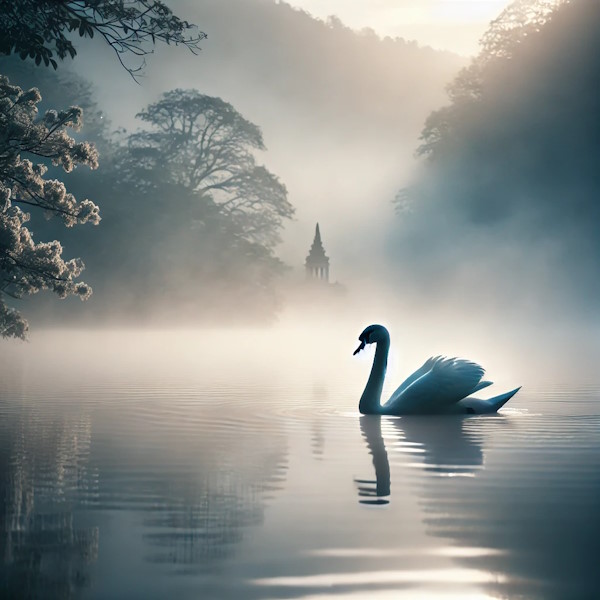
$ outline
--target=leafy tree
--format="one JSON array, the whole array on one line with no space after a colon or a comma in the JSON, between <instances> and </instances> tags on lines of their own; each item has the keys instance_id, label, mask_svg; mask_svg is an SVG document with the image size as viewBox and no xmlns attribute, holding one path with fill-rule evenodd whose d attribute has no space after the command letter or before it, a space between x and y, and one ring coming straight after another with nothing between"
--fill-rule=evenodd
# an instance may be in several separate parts
<instances>
[{"instance_id":1,"label":"leafy tree","mask_svg":"<svg viewBox=\"0 0 600 600\"><path fill-rule=\"evenodd\" d=\"M557 8L562 4L567 3L571 0L513 0L500 14L497 18L492 21L481 41L482 50L478 62L485 62L493 58L511 58L519 51L519 47L533 36L541 31L546 24L553 16Z\"/></svg>"},{"instance_id":2,"label":"leafy tree","mask_svg":"<svg viewBox=\"0 0 600 600\"><path fill-rule=\"evenodd\" d=\"M205 98L205 115L195 114L192 139L186 139L176 131L146 122L144 130L129 134L123 132L108 143L99 141L102 152L102 168L94 171L79 169L69 177L69 189L76 197L94 189L94 199L102 208L102 227L97 229L75 228L62 232L50 221L35 226L51 239L60 238L71 252L84 258L87 267L86 280L94 289L93 303L51 303L40 297L32 303L31 311L53 319L86 320L93 309L93 320L162 321L202 321L220 318L238 322L270 319L278 306L277 280L285 268L274 252L282 225L293 213L284 185L256 159L264 143L259 129L243 117L230 105L217 98ZM170 93L165 97L198 98L198 91ZM212 158L215 163L213 177L200 176ZM236 178L219 188L227 173L234 173ZM186 110L181 116L189 133L191 124ZM201 130L205 133L204 154L199 153ZM200 126L205 120L213 123L213 130ZM198 112L200 106L190 103L189 110ZM88 109L92 114L99 110L92 103ZM68 102L69 95L58 98Z\"/></svg>"},{"instance_id":3,"label":"leafy tree","mask_svg":"<svg viewBox=\"0 0 600 600\"><path fill-rule=\"evenodd\" d=\"M88 285L75 281L83 269L82 260L63 261L61 242L36 243L26 225L30 218L18 205L28 205L42 209L46 216L59 216L67 227L86 222L98 223L100 219L97 206L87 199L79 203L60 181L45 179L48 161L70 173L77 163L96 168L97 151L90 143L77 143L66 134L65 128L79 129L82 121L82 109L76 106L62 112L48 111L42 119L36 118L41 96L35 87L27 92L9 84L8 77L0 77L0 336L25 337L28 325L19 313L4 303L7 296L17 299L44 289L51 289L61 297L74 293L84 299L92 293ZM21 0L17 2L0 0L0 55L18 54L22 59L33 58L36 64L57 67L56 57L62 59L77 55L71 39L74 34L91 38L97 33L114 49L120 62L133 77L143 68L145 55L151 53L156 42L186 46L193 52L199 49L198 43L207 36L192 25L176 16L159 0ZM42 161L34 166L27 154ZM138 63L128 63L132 56Z\"/></svg>"},{"instance_id":4,"label":"leafy tree","mask_svg":"<svg viewBox=\"0 0 600 600\"><path fill-rule=\"evenodd\" d=\"M42 210L48 218L57 217L68 227L87 222L97 224L100 220L98 207L89 200L78 202L72 194L68 193L63 183L55 179L44 178L48 168L41 162L35 165L28 156L38 160L50 160L52 164L69 173L78 163L97 168L97 153L94 146L86 142L78 143L66 133L66 128L79 129L82 122L82 111L77 106L61 112L49 109L41 119L37 117L37 105L42 98L35 87L26 92L10 84L8 78L0 75L0 336L25 338L28 324L19 313L5 304L6 296L16 299L48 288L62 298L72 294L85 299L92 293L86 283L75 281L85 267L80 259L65 261L62 257L62 245L57 241L36 243L26 224L31 216L20 207L34 207Z\"/></svg>"},{"instance_id":5,"label":"leafy tree","mask_svg":"<svg viewBox=\"0 0 600 600\"><path fill-rule=\"evenodd\" d=\"M95 300L104 306L106 297L120 296L119 303L112 302L112 309L130 317L133 312L140 318L160 316L174 318L160 312L177 305L179 318L202 319L226 315L228 320L268 317L276 307L275 280L285 267L273 253L283 222L294 214L285 186L263 166L257 164L254 153L265 148L259 127L247 120L223 100L202 95L194 90L175 90L167 93L139 114L149 127L131 134L103 167L104 181L95 186L103 207L103 237L91 251L89 266L103 277L102 290ZM115 202L121 196L129 198L127 203Z\"/></svg>"},{"instance_id":6,"label":"leafy tree","mask_svg":"<svg viewBox=\"0 0 600 600\"><path fill-rule=\"evenodd\" d=\"M17 53L22 59L31 58L38 64L52 65L55 70L58 65L56 59L74 58L77 52L71 40L72 34L92 38L96 33L112 47L122 65L133 76L143 68L145 55L151 54L154 44L158 41L168 44L187 46L192 52L199 51L199 42L206 38L206 34L198 31L196 26L177 17L163 2L156 0L18 0L0 0L0 53L5 54ZM138 62L130 62L132 58Z\"/></svg>"},{"instance_id":7,"label":"leafy tree","mask_svg":"<svg viewBox=\"0 0 600 600\"><path fill-rule=\"evenodd\" d=\"M82 109L84 116L84 121L81 128L77 133L78 138L93 142L97 148L100 156L104 158L114 144L111 142L112 134L110 121L97 104L96 93L91 82L69 69L55 70L37 67L33 62L20 60L18 56L13 54L9 56L0 55L0 73L8 77L12 84L27 90L34 87L41 91L43 97L38 107L39 112L53 107L78 106ZM87 169L80 172L90 174Z\"/></svg>"},{"instance_id":8,"label":"leafy tree","mask_svg":"<svg viewBox=\"0 0 600 600\"><path fill-rule=\"evenodd\" d=\"M149 185L153 177L144 176L140 170L158 175L163 182L179 186L194 194L200 202L216 205L219 214L229 219L247 241L273 247L279 240L278 231L284 219L290 218L294 211L287 199L287 191L284 185L264 167L256 164L254 152L265 148L260 129L241 115L228 103L219 98L204 95L195 90L177 89L164 94L161 99L136 116L150 125L150 129L132 134L129 139L130 176Z\"/></svg>"}]
</instances>

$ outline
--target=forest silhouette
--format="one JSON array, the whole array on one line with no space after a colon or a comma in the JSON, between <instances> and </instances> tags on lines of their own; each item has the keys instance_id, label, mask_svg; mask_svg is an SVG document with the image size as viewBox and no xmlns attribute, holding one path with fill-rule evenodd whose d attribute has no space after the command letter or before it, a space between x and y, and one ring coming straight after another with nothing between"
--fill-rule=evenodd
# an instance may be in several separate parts
<instances>
[{"instance_id":1,"label":"forest silhouette","mask_svg":"<svg viewBox=\"0 0 600 600\"><path fill-rule=\"evenodd\" d=\"M89 199L100 208L101 225L69 228L33 209L28 227L44 242L57 239L66 258L81 257L93 295L85 304L69 299L61 304L45 293L25 300L20 292L10 297L10 269L3 262L5 315L14 307L42 323L186 323L271 321L283 306L286 273L299 265L282 258L279 244L294 217L343 211L349 229L365 228L340 248L341 232L333 231L338 260L354 264L358 276L363 271L355 258L364 252L388 287L408 281L411 295L444 293L448 300L470 293L496 306L498 296L519 290L520 302L537 302L551 294L550 304L575 300L580 308L589 308L599 282L594 274L600 250L595 230L598 179L595 166L597 150L598 67L596 31L600 10L594 3L523 1L513 3L492 23L482 42L482 52L455 77L463 59L400 39L380 38L372 31L353 32L336 19L320 21L285 4L232 2L231 31L198 57L175 48L185 67L193 59L206 73L190 73L190 87L159 88L181 78L181 71L165 68L174 55L169 51L151 56L140 109L124 104L130 126L116 129L99 101L96 84L60 63L56 71L34 56L0 58L0 71L22 89L40 88L39 111L81 106L84 126L73 139L92 142L99 152L99 169L63 172L48 158L40 160L77 200ZM407 184L397 198L398 218L390 222L380 208L389 202L374 185L387 168L379 172L372 167L387 155L397 158L396 185ZM357 173L335 183L331 178L364 154L364 187L346 196ZM375 225L387 245L385 258L356 243ZM195 87L205 74L209 92L217 78L227 73L231 100ZM208 0L192 7L216 24L221 6ZM241 29L251 12L261 36L245 51L251 33ZM413 176L401 157L415 151L422 158ZM129 83L125 73L124 82L108 85L113 103ZM443 83L448 83L449 104L440 108ZM79 49L73 66L90 50L84 45ZM314 41L307 49L299 47L300 38ZM276 56L265 52L266 46L280 48ZM250 106L251 118L237 104ZM363 195L371 185L375 198ZM299 264L306 250L296 250ZM243 103L250 90L256 98ZM322 151L328 160L315 160Z\"/></svg>"},{"instance_id":2,"label":"forest silhouette","mask_svg":"<svg viewBox=\"0 0 600 600\"><path fill-rule=\"evenodd\" d=\"M65 68L59 60L56 72L35 54L53 51L35 46L26 62L14 53L0 60L0 70L24 90L35 87L41 92L40 111L76 105L83 109L83 126L74 139L92 142L100 154L98 170L76 169L66 175L42 157L51 177L60 179L75 198L90 198L100 209L101 225L64 229L56 219L47 220L41 211L32 210L30 225L38 240L60 240L65 257L79 256L86 265L84 276L95 292L85 304L71 300L61 303L46 295L6 302L42 323L100 324L110 322L178 324L182 323L270 321L282 306L282 278L290 268L279 258L277 249L285 222L294 216L294 199L288 197L286 181L267 167L279 155L268 152L269 139L263 140L261 125L248 119L229 101L191 87L170 89L153 98L153 62L162 68L166 54L157 53L149 62L147 77L142 79L134 66L128 69L149 89L144 94L149 100L141 110L129 108L130 119L137 118L130 128L115 130L98 99L97 82ZM424 111L419 94L431 96L462 61L448 53L438 52L401 40L381 39L371 32L355 33L333 18L327 24L287 5L239 5L230 22L234 30L252 7L265 24L279 24L265 32L280 49L279 64L255 60L252 69L269 69L269 93L276 103L283 93L287 104L317 121L300 127L314 137L317 152L321 127L361 140L361 132L387 129L395 113L397 128L417 130ZM245 57L224 48L218 68L243 68ZM281 123L283 144L292 145L296 136L288 130L290 120L279 114L269 124ZM198 64L212 60L204 52L200 57L176 48L177 56ZM311 52L299 52L298 39L308 34L316 43ZM132 80L125 79L114 87L114 96L126 95ZM373 64L380 74L398 63L397 75L374 78ZM209 19L222 8L207 1L203 7ZM90 51L86 45L78 46L73 66ZM179 36L187 34L187 22L174 21ZM255 42L249 55L260 53L263 44ZM88 38L90 24L76 31ZM379 110L373 111L372 98L379 98ZM346 60L351 54L358 58L351 67ZM171 26L174 22L162 19L157 26ZM287 40L280 37L281 27L288 32ZM237 81L239 91L247 87L244 81ZM396 108L399 101L404 114Z\"/></svg>"},{"instance_id":3,"label":"forest silhouette","mask_svg":"<svg viewBox=\"0 0 600 600\"><path fill-rule=\"evenodd\" d=\"M515 2L492 24L483 41L481 54L449 85L450 104L430 114L423 129L419 153L426 158L419 173L397 198L401 221L391 243L392 253L406 257L404 275L429 292L433 281L438 292L471 298L483 297L495 303L515 292L510 304L534 303L564 311L565 306L594 310L599 281L595 275L600 255L600 240L597 235L599 179L597 167L600 100L597 93L600 69L597 29L600 23L600 6L594 2Z\"/></svg>"}]
</instances>

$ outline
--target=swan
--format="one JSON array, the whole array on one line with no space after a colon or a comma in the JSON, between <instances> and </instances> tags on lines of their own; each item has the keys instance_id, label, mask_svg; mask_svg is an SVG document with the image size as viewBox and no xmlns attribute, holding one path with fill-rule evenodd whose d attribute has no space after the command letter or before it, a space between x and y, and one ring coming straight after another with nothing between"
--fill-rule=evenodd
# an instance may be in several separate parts
<instances>
[{"instance_id":1,"label":"swan","mask_svg":"<svg viewBox=\"0 0 600 600\"><path fill-rule=\"evenodd\" d=\"M367 327L359 336L360 346L355 350L354 355L358 354L368 344L376 343L376 351L370 375L359 403L359 411L363 414L399 415L418 414L475 414L496 413L521 387L487 400L474 398L469 395L492 384L492 381L481 381L485 370L478 364L462 359L439 356L430 358L416 371L404 381L385 404L381 405L381 396L387 365L387 360L390 344L390 334L384 326L375 324Z\"/></svg>"}]
</instances>

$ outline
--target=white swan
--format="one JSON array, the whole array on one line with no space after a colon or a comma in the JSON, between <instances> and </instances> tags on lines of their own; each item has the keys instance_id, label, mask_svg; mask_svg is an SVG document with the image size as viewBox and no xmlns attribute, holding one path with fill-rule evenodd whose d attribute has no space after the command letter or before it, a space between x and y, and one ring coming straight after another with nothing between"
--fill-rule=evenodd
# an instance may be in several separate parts
<instances>
[{"instance_id":1,"label":"white swan","mask_svg":"<svg viewBox=\"0 0 600 600\"><path fill-rule=\"evenodd\" d=\"M439 356L428 359L423 366L404 381L385 404L381 405L381 396L387 365L387 360L390 344L389 331L381 325L370 325L359 336L360 345L354 353L355 355L367 345L373 343L377 345L373 364L369 378L359 403L359 409L362 414L404 415L409 414L473 414L494 413L506 403L521 387L487 400L470 397L471 394L492 384L490 381L481 381L485 369L477 364L466 360Z\"/></svg>"}]
</instances>

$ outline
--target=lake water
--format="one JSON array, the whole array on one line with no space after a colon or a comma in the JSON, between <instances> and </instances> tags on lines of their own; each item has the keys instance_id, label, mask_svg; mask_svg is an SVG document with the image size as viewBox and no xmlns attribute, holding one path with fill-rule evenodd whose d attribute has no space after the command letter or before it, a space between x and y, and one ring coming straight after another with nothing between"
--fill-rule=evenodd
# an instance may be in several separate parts
<instances>
[{"instance_id":1,"label":"lake water","mask_svg":"<svg viewBox=\"0 0 600 600\"><path fill-rule=\"evenodd\" d=\"M600 598L600 384L588 383L510 381L497 392L524 383L524 387L500 414L494 416L377 418L360 416L356 408L373 355L352 360L356 334L325 347L311 348L306 331L298 340L250 331L234 333L212 331L193 333L43 333L28 344L2 343L0 373L0 597L7 598L163 599L378 598L514 598L567 599ZM408 366L416 367L425 356L417 356Z\"/></svg>"}]
</instances>

